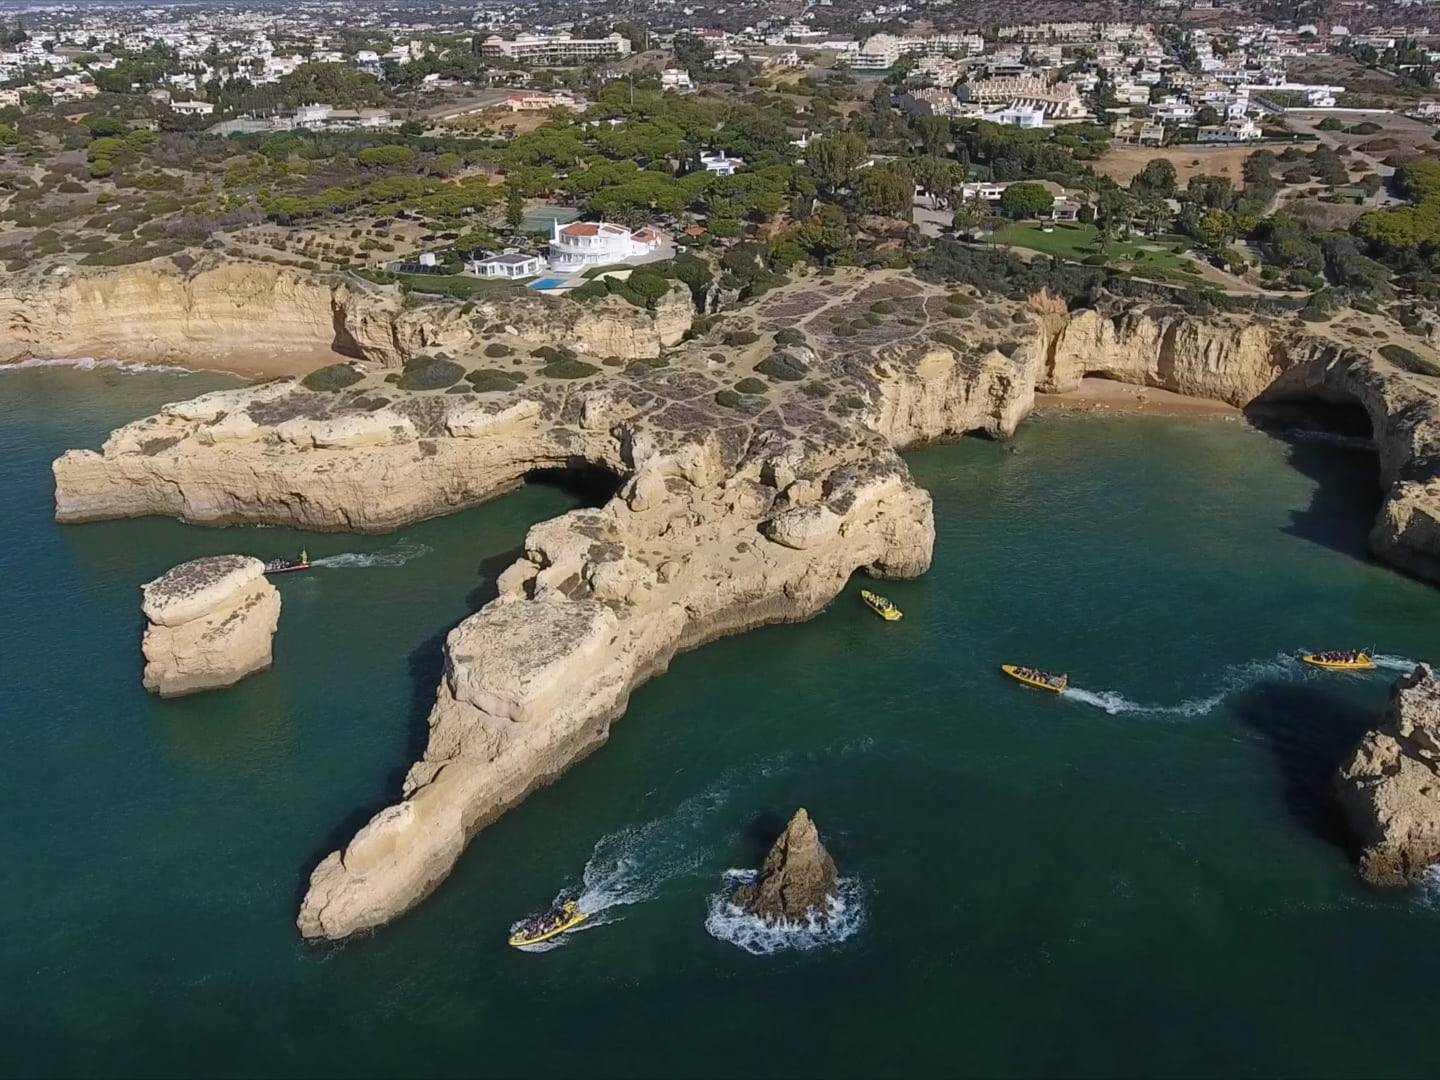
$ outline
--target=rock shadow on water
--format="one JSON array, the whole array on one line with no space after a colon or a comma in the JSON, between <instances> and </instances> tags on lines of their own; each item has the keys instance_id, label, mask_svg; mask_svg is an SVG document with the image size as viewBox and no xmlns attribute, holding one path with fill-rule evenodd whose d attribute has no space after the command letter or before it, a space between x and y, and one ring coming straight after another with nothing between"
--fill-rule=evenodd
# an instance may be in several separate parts
<instances>
[{"instance_id":1,"label":"rock shadow on water","mask_svg":"<svg viewBox=\"0 0 1440 1080\"><path fill-rule=\"evenodd\" d=\"M1370 560L1368 536L1383 502L1378 459L1373 443L1373 429L1367 413L1361 405L1308 400L1256 403L1245 410L1247 419L1261 431L1286 443L1288 463L1303 475L1318 482L1308 506L1291 512L1291 523L1282 531L1354 558Z\"/></svg>"},{"instance_id":2,"label":"rock shadow on water","mask_svg":"<svg viewBox=\"0 0 1440 1080\"><path fill-rule=\"evenodd\" d=\"M1298 823L1315 837L1336 846L1354 858L1358 850L1333 791L1336 772L1376 720L1375 710L1360 706L1338 693L1301 684L1265 681L1238 695L1233 706L1244 727L1260 736L1279 768L1286 805Z\"/></svg>"}]
</instances>

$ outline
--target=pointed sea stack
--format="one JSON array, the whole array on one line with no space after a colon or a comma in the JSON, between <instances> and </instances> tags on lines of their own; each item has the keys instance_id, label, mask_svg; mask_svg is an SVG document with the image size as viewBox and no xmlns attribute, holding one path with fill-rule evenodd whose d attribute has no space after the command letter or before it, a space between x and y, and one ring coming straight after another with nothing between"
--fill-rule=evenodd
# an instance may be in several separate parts
<instances>
[{"instance_id":1,"label":"pointed sea stack","mask_svg":"<svg viewBox=\"0 0 1440 1080\"><path fill-rule=\"evenodd\" d=\"M1400 886L1414 883L1440 860L1440 681L1430 667L1422 664L1396 681L1382 726L1367 733L1337 778L1340 801L1363 848L1360 858L1360 872L1367 881L1376 886Z\"/></svg>"},{"instance_id":2,"label":"pointed sea stack","mask_svg":"<svg viewBox=\"0 0 1440 1080\"><path fill-rule=\"evenodd\" d=\"M828 898L835 894L837 873L835 865L806 810L802 807L793 816L786 829L770 850L758 881L739 889L732 900L736 906L769 922L777 920L802 921L812 913L824 921L828 916Z\"/></svg>"}]
</instances>

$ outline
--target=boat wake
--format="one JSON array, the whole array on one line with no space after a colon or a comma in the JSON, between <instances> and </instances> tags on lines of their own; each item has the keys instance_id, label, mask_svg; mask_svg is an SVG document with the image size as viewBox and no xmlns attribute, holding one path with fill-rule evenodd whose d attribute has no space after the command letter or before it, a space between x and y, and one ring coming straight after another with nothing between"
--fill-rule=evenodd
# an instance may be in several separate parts
<instances>
[{"instance_id":1,"label":"boat wake","mask_svg":"<svg viewBox=\"0 0 1440 1080\"><path fill-rule=\"evenodd\" d=\"M424 544L411 541L402 541L383 549L369 553L349 552L313 559L310 564L312 568L339 569L385 567L399 567L430 552L431 548Z\"/></svg>"},{"instance_id":2,"label":"boat wake","mask_svg":"<svg viewBox=\"0 0 1440 1080\"><path fill-rule=\"evenodd\" d=\"M1409 658L1382 654L1373 654L1371 658L1376 667L1387 670L1409 672L1413 670L1420 662Z\"/></svg>"},{"instance_id":3,"label":"boat wake","mask_svg":"<svg viewBox=\"0 0 1440 1080\"><path fill-rule=\"evenodd\" d=\"M1307 674L1296 655L1281 653L1267 659L1247 662L1224 669L1218 688L1209 695L1188 699L1173 705L1148 704L1134 701L1114 691L1092 691L1077 687L1067 688L1060 696L1103 710L1111 715L1138 714L1155 716L1196 717L1209 713L1228 697L1250 687L1263 680L1286 680L1304 678Z\"/></svg>"},{"instance_id":4,"label":"boat wake","mask_svg":"<svg viewBox=\"0 0 1440 1080\"><path fill-rule=\"evenodd\" d=\"M757 879L758 871L751 869L732 869L725 872L723 888L710 899L705 927L712 937L735 946L753 955L769 955L789 951L806 951L838 945L856 934L864 925L866 913L863 903L863 890L856 878L842 878L837 881L837 895L829 897L828 911L824 918L813 912L802 922L783 920L769 922L746 912L731 902L734 890Z\"/></svg>"},{"instance_id":5,"label":"boat wake","mask_svg":"<svg viewBox=\"0 0 1440 1080\"><path fill-rule=\"evenodd\" d=\"M0 372L52 368L67 368L81 370L111 370L133 374L157 373L189 375L197 373L195 369L175 365L138 363L85 357L81 358L33 358L13 363L0 365Z\"/></svg>"}]
</instances>

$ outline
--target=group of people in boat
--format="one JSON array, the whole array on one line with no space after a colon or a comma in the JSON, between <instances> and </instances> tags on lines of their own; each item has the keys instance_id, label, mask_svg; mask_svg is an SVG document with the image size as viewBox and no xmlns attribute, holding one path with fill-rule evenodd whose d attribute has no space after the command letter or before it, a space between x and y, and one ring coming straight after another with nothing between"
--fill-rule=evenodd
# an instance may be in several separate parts
<instances>
[{"instance_id":1,"label":"group of people in boat","mask_svg":"<svg viewBox=\"0 0 1440 1080\"><path fill-rule=\"evenodd\" d=\"M1363 650L1342 650L1321 652L1314 655L1317 660L1327 663L1345 664L1365 662L1369 660L1369 654Z\"/></svg>"},{"instance_id":2,"label":"group of people in boat","mask_svg":"<svg viewBox=\"0 0 1440 1080\"><path fill-rule=\"evenodd\" d=\"M1017 673L1025 678L1059 689L1064 689L1068 684L1068 676L1054 674L1029 667L1017 665L1015 669Z\"/></svg>"}]
</instances>

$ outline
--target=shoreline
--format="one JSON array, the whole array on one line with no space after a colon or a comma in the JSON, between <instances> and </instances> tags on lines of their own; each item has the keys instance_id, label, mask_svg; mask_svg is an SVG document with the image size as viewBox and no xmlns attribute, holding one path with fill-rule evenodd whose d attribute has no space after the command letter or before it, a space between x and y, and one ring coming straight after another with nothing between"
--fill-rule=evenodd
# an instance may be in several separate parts
<instances>
[{"instance_id":1,"label":"shoreline","mask_svg":"<svg viewBox=\"0 0 1440 1080\"><path fill-rule=\"evenodd\" d=\"M1244 418L1242 410L1230 404L1212 399L1193 397L1158 388L1120 382L1112 379L1085 377L1076 390L1059 393L1036 392L1034 396L1034 412L1065 411L1099 413L1117 413L1179 417Z\"/></svg>"},{"instance_id":2,"label":"shoreline","mask_svg":"<svg viewBox=\"0 0 1440 1080\"><path fill-rule=\"evenodd\" d=\"M323 366L352 359L331 351L274 352L258 350L234 349L208 355L190 362L172 359L138 361L106 357L32 357L0 363L0 373L10 370L64 369L87 370L115 370L134 373L213 374L231 375L250 380L261 380L291 376L303 376Z\"/></svg>"}]
</instances>

